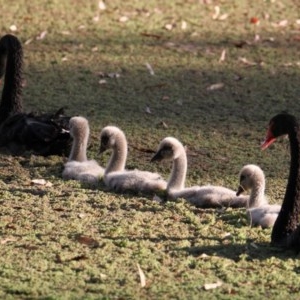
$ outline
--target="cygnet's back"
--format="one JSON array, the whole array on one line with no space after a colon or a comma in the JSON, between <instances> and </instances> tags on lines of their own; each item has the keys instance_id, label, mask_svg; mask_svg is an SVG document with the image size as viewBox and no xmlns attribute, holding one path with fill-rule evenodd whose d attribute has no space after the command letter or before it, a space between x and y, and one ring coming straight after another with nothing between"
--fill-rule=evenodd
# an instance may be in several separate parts
<instances>
[{"instance_id":1,"label":"cygnet's back","mask_svg":"<svg viewBox=\"0 0 300 300\"><path fill-rule=\"evenodd\" d=\"M210 207L214 208L215 207L246 207L248 202L248 197L240 196L236 196L236 194L233 190L220 186L213 186L209 185L205 186L194 186L185 188L185 181L187 169L187 160L185 148L183 146L176 138L168 137L161 141L158 150L152 159L152 161L158 161L166 159L170 159L173 160L173 165L167 188L168 197L171 199L183 198L198 207L206 208Z\"/></svg>"},{"instance_id":2,"label":"cygnet's back","mask_svg":"<svg viewBox=\"0 0 300 300\"><path fill-rule=\"evenodd\" d=\"M95 185L99 182L101 178L104 174L104 169L94 160L88 160L86 154L87 146L89 135L89 125L87 120L83 117L78 116L70 119L70 133L73 139L73 142L71 152L69 156L68 162L64 165L64 169L62 175L64 179L72 179L91 184Z\"/></svg>"},{"instance_id":3,"label":"cygnet's back","mask_svg":"<svg viewBox=\"0 0 300 300\"><path fill-rule=\"evenodd\" d=\"M275 204L271 205L269 204L265 204L259 207L255 207L247 209L247 216L249 220L251 226L261 226L262 228L266 228L273 227L274 224L276 220L281 209L281 205Z\"/></svg>"},{"instance_id":4,"label":"cygnet's back","mask_svg":"<svg viewBox=\"0 0 300 300\"><path fill-rule=\"evenodd\" d=\"M117 127L113 126L108 126L103 128L100 135L100 153L112 148L112 154L105 171L104 180L105 184L111 189L121 192L122 191L133 191L149 193L166 189L167 182L158 174L146 171L134 170L125 170L125 166L127 157L127 142L124 132Z\"/></svg>"}]
</instances>

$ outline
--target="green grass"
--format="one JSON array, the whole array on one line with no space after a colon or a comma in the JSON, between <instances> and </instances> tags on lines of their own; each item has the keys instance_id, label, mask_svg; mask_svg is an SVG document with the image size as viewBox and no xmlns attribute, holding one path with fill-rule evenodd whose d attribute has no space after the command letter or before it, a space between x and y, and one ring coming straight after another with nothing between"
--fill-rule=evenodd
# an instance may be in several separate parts
<instances>
[{"instance_id":1,"label":"green grass","mask_svg":"<svg viewBox=\"0 0 300 300\"><path fill-rule=\"evenodd\" d=\"M238 184L238 173L243 164L254 163L260 165L267 176L267 193L271 203L281 203L284 194L289 164L289 153L286 139L282 139L264 153L259 146L264 137L269 119L275 114L285 110L299 116L300 46L299 4L294 0L272 1L206 1L106 1L106 10L100 12L97 1L1 1L0 35L10 32L11 24L17 27L17 35L24 44L25 70L24 104L27 110L51 111L66 105L68 114L86 116L92 128L88 156L96 159L105 166L109 154L98 157L99 133L102 127L111 124L121 127L129 139L129 153L127 167L158 171L167 178L170 171L170 163L150 164L151 154L143 149L155 151L160 140L167 136L174 136L188 146L189 167L187 185L213 183L236 189ZM1 154L0 191L1 199L0 228L0 298L7 299L263 299L298 299L300 291L300 270L299 255L291 251L284 252L269 245L271 231L249 227L244 210L204 210L195 208L182 201L160 204L142 195L120 195L106 191L102 185L97 189L91 189L73 181L63 181L61 175L64 159L56 157L45 158L30 156L16 158ZM53 183L52 187L32 185L31 179L43 178ZM146 287L141 287L137 263L146 275ZM229 15L223 20L212 19L217 4L220 8L220 16ZM222 282L221 286L211 290L204 290L204 284ZM224 83L223 88L211 91L207 88L216 83ZM252 16L260 20L259 25L249 23ZM146 63L152 65L155 75L151 76ZM223 50L226 50L225 61L219 61ZM277 26L282 19L288 21L286 26ZM44 39L37 39L44 31L48 31ZM109 73L120 74L118 78L108 77ZM171 31L165 28L168 24L173 26ZM125 22L119 21L125 16L129 19ZM246 64L241 57L255 65ZM254 42L255 34L260 39Z\"/></svg>"}]
</instances>

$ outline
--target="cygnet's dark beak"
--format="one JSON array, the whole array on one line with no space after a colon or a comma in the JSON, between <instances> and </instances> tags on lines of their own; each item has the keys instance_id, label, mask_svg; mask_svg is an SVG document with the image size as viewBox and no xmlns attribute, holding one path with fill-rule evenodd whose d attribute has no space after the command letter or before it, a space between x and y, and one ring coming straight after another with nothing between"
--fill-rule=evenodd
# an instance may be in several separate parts
<instances>
[{"instance_id":1,"label":"cygnet's dark beak","mask_svg":"<svg viewBox=\"0 0 300 300\"><path fill-rule=\"evenodd\" d=\"M238 196L244 192L245 192L245 190L242 185L239 185L238 189L236 193L236 196Z\"/></svg>"},{"instance_id":2,"label":"cygnet's dark beak","mask_svg":"<svg viewBox=\"0 0 300 300\"><path fill-rule=\"evenodd\" d=\"M100 144L100 148L99 149L98 154L101 154L106 151L106 147L102 144Z\"/></svg>"},{"instance_id":3,"label":"cygnet's dark beak","mask_svg":"<svg viewBox=\"0 0 300 300\"><path fill-rule=\"evenodd\" d=\"M163 157L161 153L161 151L159 151L151 158L151 162L160 161L164 158Z\"/></svg>"}]
</instances>

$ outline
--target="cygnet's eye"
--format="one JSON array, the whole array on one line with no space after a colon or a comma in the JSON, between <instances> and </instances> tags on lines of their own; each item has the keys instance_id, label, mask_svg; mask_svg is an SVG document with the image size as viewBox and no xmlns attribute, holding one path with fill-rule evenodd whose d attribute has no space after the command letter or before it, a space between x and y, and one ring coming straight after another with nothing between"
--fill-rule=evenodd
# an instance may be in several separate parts
<instances>
[{"instance_id":1,"label":"cygnet's eye","mask_svg":"<svg viewBox=\"0 0 300 300\"><path fill-rule=\"evenodd\" d=\"M246 176L245 175L241 175L240 178L240 182L244 181L246 178Z\"/></svg>"},{"instance_id":2,"label":"cygnet's eye","mask_svg":"<svg viewBox=\"0 0 300 300\"><path fill-rule=\"evenodd\" d=\"M173 150L171 146L165 146L161 151L162 156L165 157L171 156L173 154Z\"/></svg>"},{"instance_id":3,"label":"cygnet's eye","mask_svg":"<svg viewBox=\"0 0 300 300\"><path fill-rule=\"evenodd\" d=\"M104 147L105 146L107 145L109 141L109 137L106 135L105 135L101 137L101 143Z\"/></svg>"}]
</instances>

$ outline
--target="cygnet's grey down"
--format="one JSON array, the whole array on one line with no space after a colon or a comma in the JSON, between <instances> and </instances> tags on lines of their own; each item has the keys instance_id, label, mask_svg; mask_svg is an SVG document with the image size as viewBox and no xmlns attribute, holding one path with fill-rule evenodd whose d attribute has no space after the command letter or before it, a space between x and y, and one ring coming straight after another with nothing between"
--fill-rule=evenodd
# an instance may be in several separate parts
<instances>
[{"instance_id":1,"label":"cygnet's grey down","mask_svg":"<svg viewBox=\"0 0 300 300\"><path fill-rule=\"evenodd\" d=\"M251 226L261 226L262 228L273 227L276 220L281 209L281 205L273 204L275 205L268 204L268 201L265 195L265 177L264 173L260 167L252 164L248 164L243 167L240 172L239 176L240 180L240 184L236 195L239 195L245 191L250 190L249 208L247 210L247 215L250 221Z\"/></svg>"},{"instance_id":2,"label":"cygnet's grey down","mask_svg":"<svg viewBox=\"0 0 300 300\"><path fill-rule=\"evenodd\" d=\"M168 181L167 190L168 198L174 200L178 198L184 198L190 203L198 207L206 208L229 207L247 207L249 196L236 196L235 191L221 186L214 186L210 185L200 186L185 187L185 183L187 168L187 157L185 149L181 142L173 137L165 137L160 143L157 151L151 161L160 161L165 159L169 159L173 161L173 165L170 177Z\"/></svg>"},{"instance_id":3,"label":"cygnet's grey down","mask_svg":"<svg viewBox=\"0 0 300 300\"><path fill-rule=\"evenodd\" d=\"M120 192L123 191L132 191L150 193L166 190L167 182L159 174L146 171L136 170L125 170L125 166L126 162L128 149L126 136L122 130L115 126L108 126L103 128L100 135L100 154L109 149L112 149L112 154L105 170L104 179L106 186L113 190Z\"/></svg>"},{"instance_id":4,"label":"cygnet's grey down","mask_svg":"<svg viewBox=\"0 0 300 300\"><path fill-rule=\"evenodd\" d=\"M86 118L79 116L70 118L70 133L73 139L72 148L69 156L68 161L64 166L64 169L62 175L63 179L72 179L76 180L93 185L97 185L104 174L104 169L94 160L88 160L86 153L89 135L89 126L88 121Z\"/></svg>"}]
</instances>

